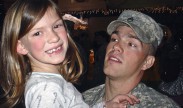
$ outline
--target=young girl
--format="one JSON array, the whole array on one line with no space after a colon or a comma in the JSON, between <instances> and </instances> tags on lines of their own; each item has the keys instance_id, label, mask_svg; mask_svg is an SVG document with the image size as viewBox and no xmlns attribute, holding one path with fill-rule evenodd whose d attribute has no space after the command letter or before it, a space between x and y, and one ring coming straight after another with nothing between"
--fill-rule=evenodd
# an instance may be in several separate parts
<instances>
[{"instance_id":1,"label":"young girl","mask_svg":"<svg viewBox=\"0 0 183 108\"><path fill-rule=\"evenodd\" d=\"M83 65L77 48L73 41L69 35L58 8L51 0L17 0L10 8L6 14L4 21L2 37L1 42L1 60L0 64L1 74L1 85L4 91L4 98L3 105L1 102L1 107L6 108L12 107L21 101L22 98L25 98L25 104L26 108L87 108L89 107L83 100L81 95L75 88L71 83L75 83L79 77L82 73ZM121 103L120 99L133 103L127 95L126 98L118 98L113 100L106 103L108 107L109 106L117 103ZM131 100L135 100L134 98Z\"/></svg>"}]
</instances>

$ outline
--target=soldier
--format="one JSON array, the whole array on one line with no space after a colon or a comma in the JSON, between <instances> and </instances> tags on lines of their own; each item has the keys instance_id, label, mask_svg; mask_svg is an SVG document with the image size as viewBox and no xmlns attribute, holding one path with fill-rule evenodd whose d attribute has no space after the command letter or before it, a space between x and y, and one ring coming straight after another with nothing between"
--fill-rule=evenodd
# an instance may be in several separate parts
<instances>
[{"instance_id":1,"label":"soldier","mask_svg":"<svg viewBox=\"0 0 183 108\"><path fill-rule=\"evenodd\" d=\"M110 100L118 94L131 94L136 96L140 100L140 104L130 105L130 104L126 107L131 108L180 108L173 100L151 88L142 83L141 80L145 70L149 69L154 63L155 59L154 55L158 46L160 43L163 36L163 32L161 28L158 23L154 21L151 17L140 12L130 10L126 10L121 13L118 19L113 21L108 25L107 30L108 33L111 37L110 41L107 47L105 59L104 64L104 71L106 78L105 84L96 87L86 91L83 94L84 100L91 106L103 101L107 101Z\"/></svg>"}]
</instances>

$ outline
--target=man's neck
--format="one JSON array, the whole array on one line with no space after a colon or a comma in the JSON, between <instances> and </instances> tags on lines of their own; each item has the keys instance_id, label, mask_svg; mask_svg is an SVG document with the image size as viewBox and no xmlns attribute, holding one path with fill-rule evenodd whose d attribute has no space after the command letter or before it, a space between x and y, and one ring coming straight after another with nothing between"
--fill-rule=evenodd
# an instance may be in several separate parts
<instances>
[{"instance_id":1,"label":"man's neck","mask_svg":"<svg viewBox=\"0 0 183 108\"><path fill-rule=\"evenodd\" d=\"M116 80L111 80L110 78L106 77L105 87L105 91L104 100L110 100L116 96L116 95L123 94L127 94L131 93L132 90L137 86L141 79L141 78L134 80L125 80L121 81L120 79L120 81Z\"/></svg>"}]
</instances>

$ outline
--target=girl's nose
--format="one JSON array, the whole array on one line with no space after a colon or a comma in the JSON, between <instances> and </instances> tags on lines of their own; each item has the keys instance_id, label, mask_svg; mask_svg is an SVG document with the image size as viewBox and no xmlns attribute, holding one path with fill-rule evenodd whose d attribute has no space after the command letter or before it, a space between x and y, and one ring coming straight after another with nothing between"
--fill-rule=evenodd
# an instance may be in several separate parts
<instances>
[{"instance_id":1,"label":"girl's nose","mask_svg":"<svg viewBox=\"0 0 183 108\"><path fill-rule=\"evenodd\" d=\"M60 39L58 35L55 31L51 30L53 31L49 31L51 32L47 34L49 35L47 36L48 38L47 39L48 43L54 43L59 41Z\"/></svg>"}]
</instances>

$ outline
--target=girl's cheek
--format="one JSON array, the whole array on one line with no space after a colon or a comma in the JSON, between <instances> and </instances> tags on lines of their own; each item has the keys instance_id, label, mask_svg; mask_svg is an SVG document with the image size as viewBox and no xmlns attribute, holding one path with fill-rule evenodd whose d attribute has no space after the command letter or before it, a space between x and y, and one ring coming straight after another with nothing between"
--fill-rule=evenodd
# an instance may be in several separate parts
<instances>
[{"instance_id":1,"label":"girl's cheek","mask_svg":"<svg viewBox=\"0 0 183 108\"><path fill-rule=\"evenodd\" d=\"M37 41L39 42L33 42L32 45L32 49L35 50L33 49L37 50L42 49L44 45L42 41Z\"/></svg>"}]
</instances>

